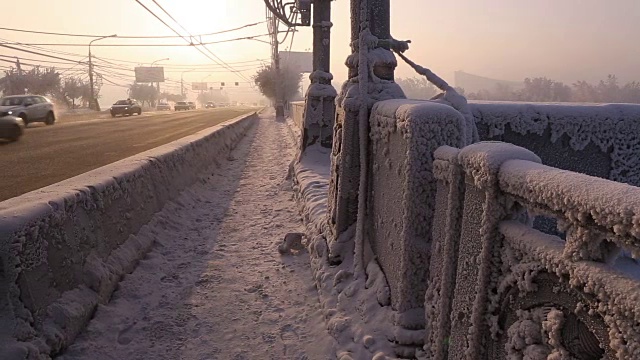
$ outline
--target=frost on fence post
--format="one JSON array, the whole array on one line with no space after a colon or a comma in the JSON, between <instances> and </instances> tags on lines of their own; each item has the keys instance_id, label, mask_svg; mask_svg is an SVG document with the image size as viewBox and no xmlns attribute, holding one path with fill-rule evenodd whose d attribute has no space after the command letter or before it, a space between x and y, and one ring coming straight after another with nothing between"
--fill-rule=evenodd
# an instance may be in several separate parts
<instances>
[{"instance_id":1,"label":"frost on fence post","mask_svg":"<svg viewBox=\"0 0 640 360\"><path fill-rule=\"evenodd\" d=\"M448 359L463 359L468 360L483 359L486 354L485 341L490 325L486 316L491 292L495 285L495 263L499 250L498 223L511 215L517 215L502 200L498 185L498 175L500 167L506 160L519 159L540 163L539 157L526 149L510 144L493 142L481 142L466 147L459 153L459 161L466 175L466 183L456 279L451 317L451 333L449 342Z\"/></svg>"},{"instance_id":2,"label":"frost on fence post","mask_svg":"<svg viewBox=\"0 0 640 360\"><path fill-rule=\"evenodd\" d=\"M380 44L376 34L388 39L389 13L381 10L380 4L386 1L373 1L352 0L352 33L351 44L352 54L347 57L346 64L349 69L349 80L345 82L336 100L336 114L333 135L331 177L329 191L329 225L330 233L327 238L330 246L330 256L333 262L341 262L346 252L353 251L353 236L341 236L356 223L358 210L358 196L360 185L360 149L361 137L359 123L361 116L369 117L370 110L375 102L390 99L405 99L402 89L393 81L393 74L397 62L392 52ZM361 50L366 62L365 68L360 68ZM365 48L360 48L360 38L365 40ZM363 108L362 104L366 106L366 113L361 114ZM369 10L362 12L361 7ZM363 78L366 84L362 86Z\"/></svg>"},{"instance_id":3,"label":"frost on fence post","mask_svg":"<svg viewBox=\"0 0 640 360\"><path fill-rule=\"evenodd\" d=\"M331 29L333 25L331 21L331 0L316 0L313 4L313 71L310 76L311 84L305 96L304 121L302 129L301 152L311 145L318 144L323 147L332 148L332 134L335 115L335 100L337 93L331 83L333 76L330 72L330 51Z\"/></svg>"},{"instance_id":4,"label":"frost on fence post","mask_svg":"<svg viewBox=\"0 0 640 360\"><path fill-rule=\"evenodd\" d=\"M427 287L424 306L426 323L425 330L424 352L428 359L447 359L447 340L450 334L450 317L457 266L457 262L464 193L464 176L458 160L460 149L447 146L441 146L434 152L433 172L437 182L437 187L433 220L431 249Z\"/></svg>"}]
</instances>

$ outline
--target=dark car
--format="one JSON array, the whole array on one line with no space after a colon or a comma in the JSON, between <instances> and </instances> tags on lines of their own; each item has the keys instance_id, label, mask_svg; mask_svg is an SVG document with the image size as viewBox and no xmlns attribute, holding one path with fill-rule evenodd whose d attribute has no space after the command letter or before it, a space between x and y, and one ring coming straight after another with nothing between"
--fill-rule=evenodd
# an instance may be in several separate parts
<instances>
[{"instance_id":1,"label":"dark car","mask_svg":"<svg viewBox=\"0 0 640 360\"><path fill-rule=\"evenodd\" d=\"M23 130L25 126L23 119L15 116L8 115L0 117L0 139L5 139L11 141L17 141L23 133Z\"/></svg>"},{"instance_id":2,"label":"dark car","mask_svg":"<svg viewBox=\"0 0 640 360\"><path fill-rule=\"evenodd\" d=\"M214 102L208 102L205 104L205 108L207 109L212 108L216 108L216 106Z\"/></svg>"},{"instance_id":3,"label":"dark car","mask_svg":"<svg viewBox=\"0 0 640 360\"><path fill-rule=\"evenodd\" d=\"M195 102L188 102L188 104L191 110L195 110L196 109L196 105Z\"/></svg>"},{"instance_id":4,"label":"dark car","mask_svg":"<svg viewBox=\"0 0 640 360\"><path fill-rule=\"evenodd\" d=\"M187 102L183 101L179 101L178 103L177 101L174 107L174 110L177 111L184 110L182 111L190 110L191 108L191 107Z\"/></svg>"},{"instance_id":5,"label":"dark car","mask_svg":"<svg viewBox=\"0 0 640 360\"><path fill-rule=\"evenodd\" d=\"M133 100L128 99L126 100L119 100L115 103L114 103L110 109L110 113L112 117L119 115L127 116L135 114L140 115L142 114L142 108L140 104Z\"/></svg>"}]
</instances>

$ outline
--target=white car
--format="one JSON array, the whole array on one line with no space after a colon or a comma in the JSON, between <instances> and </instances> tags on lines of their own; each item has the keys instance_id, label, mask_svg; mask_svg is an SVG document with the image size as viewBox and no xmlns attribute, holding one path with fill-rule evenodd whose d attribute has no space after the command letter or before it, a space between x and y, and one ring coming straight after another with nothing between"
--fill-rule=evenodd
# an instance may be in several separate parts
<instances>
[{"instance_id":1,"label":"white car","mask_svg":"<svg viewBox=\"0 0 640 360\"><path fill-rule=\"evenodd\" d=\"M13 96L8 96L0 99L0 117L7 116L13 116L21 118L26 126L30 123L35 122L43 122L48 125L52 125L56 122L56 117L53 104L50 100L43 96L35 95L15 95Z\"/></svg>"}]
</instances>

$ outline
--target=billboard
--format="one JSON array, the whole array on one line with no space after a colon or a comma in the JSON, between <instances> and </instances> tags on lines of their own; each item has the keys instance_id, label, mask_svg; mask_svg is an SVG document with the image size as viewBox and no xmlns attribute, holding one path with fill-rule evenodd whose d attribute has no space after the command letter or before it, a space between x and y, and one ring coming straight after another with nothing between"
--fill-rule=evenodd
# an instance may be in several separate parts
<instances>
[{"instance_id":1,"label":"billboard","mask_svg":"<svg viewBox=\"0 0 640 360\"><path fill-rule=\"evenodd\" d=\"M197 91L207 91L208 89L208 84L205 82L193 82L192 85L192 90Z\"/></svg>"},{"instance_id":2,"label":"billboard","mask_svg":"<svg viewBox=\"0 0 640 360\"><path fill-rule=\"evenodd\" d=\"M313 72L313 59L312 52L302 52L284 51L280 51L280 61L281 67L285 68L284 67L292 69L301 73L309 73Z\"/></svg>"},{"instance_id":3,"label":"billboard","mask_svg":"<svg viewBox=\"0 0 640 360\"><path fill-rule=\"evenodd\" d=\"M165 82L164 73L164 67L135 67L135 72L136 82L142 83Z\"/></svg>"}]
</instances>

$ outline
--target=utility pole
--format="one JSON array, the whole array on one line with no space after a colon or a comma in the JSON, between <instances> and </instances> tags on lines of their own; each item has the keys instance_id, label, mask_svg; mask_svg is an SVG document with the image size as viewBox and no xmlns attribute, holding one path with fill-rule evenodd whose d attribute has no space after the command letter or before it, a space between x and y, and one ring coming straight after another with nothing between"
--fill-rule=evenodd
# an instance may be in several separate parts
<instances>
[{"instance_id":1,"label":"utility pole","mask_svg":"<svg viewBox=\"0 0 640 360\"><path fill-rule=\"evenodd\" d=\"M267 9L267 13L269 28L269 32L271 36L272 60L272 65L277 75L276 90L275 88L276 96L275 101L276 119L282 119L284 116L284 111L280 79L281 79L280 72L280 59L279 52L278 29L279 21L277 17L268 10Z\"/></svg>"},{"instance_id":2,"label":"utility pole","mask_svg":"<svg viewBox=\"0 0 640 360\"><path fill-rule=\"evenodd\" d=\"M170 60L170 58L164 58L155 61L151 63L151 67L152 67L156 64L155 63L162 61ZM160 82L156 82L156 88L159 96L160 92Z\"/></svg>"},{"instance_id":3,"label":"utility pole","mask_svg":"<svg viewBox=\"0 0 640 360\"><path fill-rule=\"evenodd\" d=\"M183 77L184 73L191 72L191 71L195 71L197 69L192 69L184 71L181 74L181 94L184 99L185 94L184 81Z\"/></svg>"},{"instance_id":4,"label":"utility pole","mask_svg":"<svg viewBox=\"0 0 640 360\"><path fill-rule=\"evenodd\" d=\"M331 84L333 77L330 71L330 51L331 29L331 0L314 0L313 5L313 71L310 77L311 84L307 90L305 98L304 124L302 132L301 150L304 151L308 146L318 143L323 147L332 148L333 128L335 117L335 100L337 93Z\"/></svg>"},{"instance_id":5,"label":"utility pole","mask_svg":"<svg viewBox=\"0 0 640 360\"><path fill-rule=\"evenodd\" d=\"M89 67L90 92L91 92L89 108L95 110L100 111L100 108L95 97L94 83L93 74L93 68L92 59L91 46L93 42L107 38L117 37L117 34L112 34L114 35L105 36L97 38L89 42L89 54L88 52Z\"/></svg>"}]
</instances>

